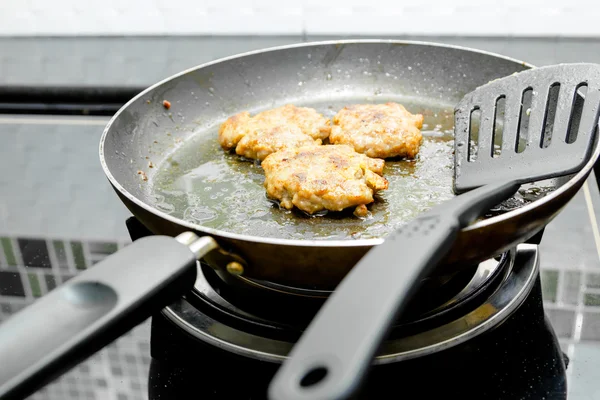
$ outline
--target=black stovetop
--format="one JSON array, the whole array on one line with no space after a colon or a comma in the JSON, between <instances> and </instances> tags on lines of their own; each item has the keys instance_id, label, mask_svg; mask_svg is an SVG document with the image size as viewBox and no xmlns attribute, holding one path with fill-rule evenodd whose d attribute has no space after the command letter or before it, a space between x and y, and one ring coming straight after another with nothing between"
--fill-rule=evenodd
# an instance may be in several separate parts
<instances>
[{"instance_id":1,"label":"black stovetop","mask_svg":"<svg viewBox=\"0 0 600 400\"><path fill-rule=\"evenodd\" d=\"M512 399L546 399L553 400L566 399L566 367L569 360L561 351L557 340L543 312L539 278L528 299L511 318L497 328L463 344L440 353L398 363L374 366L360 398L396 398L389 395L394 393L400 398ZM149 399L180 399L192 392L201 399L264 399L268 384L278 365L263 361L252 360L224 351L193 338L160 315L155 315L152 325L152 357L149 381Z\"/></svg>"}]
</instances>

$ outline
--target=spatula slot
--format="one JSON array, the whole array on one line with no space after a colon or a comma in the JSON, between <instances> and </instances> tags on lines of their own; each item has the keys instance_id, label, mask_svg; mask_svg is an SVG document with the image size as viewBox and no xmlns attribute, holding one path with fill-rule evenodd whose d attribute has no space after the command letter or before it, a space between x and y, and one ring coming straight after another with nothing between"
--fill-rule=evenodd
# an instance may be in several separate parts
<instances>
[{"instance_id":1,"label":"spatula slot","mask_svg":"<svg viewBox=\"0 0 600 400\"><path fill-rule=\"evenodd\" d=\"M533 89L530 87L523 91L522 95L521 108L519 119L519 123L516 143L515 144L515 152L520 153L524 151L527 145L529 137L529 125L532 102L533 94Z\"/></svg>"},{"instance_id":2,"label":"spatula slot","mask_svg":"<svg viewBox=\"0 0 600 400\"><path fill-rule=\"evenodd\" d=\"M558 82L551 85L548 92L548 98L545 110L543 127L543 131L540 142L540 148L547 148L551 144L558 101L561 86Z\"/></svg>"},{"instance_id":3,"label":"spatula slot","mask_svg":"<svg viewBox=\"0 0 600 400\"><path fill-rule=\"evenodd\" d=\"M571 109L571 113L568 126L567 133L565 140L566 143L573 143L576 141L583 110L585 98L587 92L588 86L586 82L579 84L576 88L573 98L573 105Z\"/></svg>"},{"instance_id":4,"label":"spatula slot","mask_svg":"<svg viewBox=\"0 0 600 400\"><path fill-rule=\"evenodd\" d=\"M479 107L475 107L470 113L469 134L469 141L467 161L471 162L477 160L479 133L480 126L481 122L481 111Z\"/></svg>"},{"instance_id":5,"label":"spatula slot","mask_svg":"<svg viewBox=\"0 0 600 400\"><path fill-rule=\"evenodd\" d=\"M494 118L493 134L491 150L491 157L496 158L501 155L503 138L503 132L505 113L505 109L506 97L502 95L496 99L496 104Z\"/></svg>"}]
</instances>

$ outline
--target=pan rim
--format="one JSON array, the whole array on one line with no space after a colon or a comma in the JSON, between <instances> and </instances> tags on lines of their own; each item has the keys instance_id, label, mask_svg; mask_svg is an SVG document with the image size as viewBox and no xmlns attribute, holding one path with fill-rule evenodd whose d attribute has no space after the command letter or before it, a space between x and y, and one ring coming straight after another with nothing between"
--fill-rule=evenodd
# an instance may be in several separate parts
<instances>
[{"instance_id":1,"label":"pan rim","mask_svg":"<svg viewBox=\"0 0 600 400\"><path fill-rule=\"evenodd\" d=\"M189 73L193 71L234 59L238 59L252 55L296 48L329 45L371 43L382 44L413 45L455 49L486 55L520 64L530 69L537 67L524 61L487 51L462 46L432 42L412 40L380 39L346 39L335 40L304 42L278 46L249 51L221 58L192 67L170 76L150 86L136 95L120 108L110 119L104 129L100 139L99 148L99 157L102 168L111 185L122 195L139 207L163 219L190 230L213 236L218 239L220 237L240 241L279 245L303 247L370 247L383 243L385 238L332 240L296 239L286 239L238 234L226 231L188 222L165 213L139 199L122 186L111 172L106 162L104 145L112 124L130 105L151 91L167 82ZM600 153L600 144L595 149L594 153L584 168L558 188L545 196L519 208L506 213L476 222L462 229L463 232L487 227L530 211L558 197L588 175Z\"/></svg>"}]
</instances>

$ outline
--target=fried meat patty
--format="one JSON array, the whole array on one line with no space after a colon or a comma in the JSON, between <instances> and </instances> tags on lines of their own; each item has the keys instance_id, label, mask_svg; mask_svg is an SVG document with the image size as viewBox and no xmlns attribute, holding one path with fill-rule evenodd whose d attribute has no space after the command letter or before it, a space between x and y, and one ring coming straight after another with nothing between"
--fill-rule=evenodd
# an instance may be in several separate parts
<instances>
[{"instance_id":1,"label":"fried meat patty","mask_svg":"<svg viewBox=\"0 0 600 400\"><path fill-rule=\"evenodd\" d=\"M388 182L383 176L384 160L371 158L356 152L352 147L345 145L325 145L285 149L271 154L265 158L261 165L265 173L265 187L269 198L279 200L281 206L287 209L297 208L309 214L324 210L341 211L349 207L356 207L354 214L363 217L367 212L366 204L373 203L373 192L388 189Z\"/></svg>"},{"instance_id":2,"label":"fried meat patty","mask_svg":"<svg viewBox=\"0 0 600 400\"><path fill-rule=\"evenodd\" d=\"M235 148L236 153L245 157L262 160L268 155L276 151L292 147L315 145L320 145L329 135L331 130L330 121L312 108L298 107L291 104L261 112L252 117L249 112L241 112L229 118L219 127L219 143L224 150L230 150Z\"/></svg>"},{"instance_id":3,"label":"fried meat patty","mask_svg":"<svg viewBox=\"0 0 600 400\"><path fill-rule=\"evenodd\" d=\"M334 116L333 125L329 139L332 144L346 144L351 146L358 152L374 158L384 158L399 157L414 158L418 153L422 138L421 130L423 123L423 116L419 114L411 114L400 104L390 102L383 104L361 104L346 106Z\"/></svg>"},{"instance_id":4,"label":"fried meat patty","mask_svg":"<svg viewBox=\"0 0 600 400\"><path fill-rule=\"evenodd\" d=\"M253 131L245 135L238 143L236 149L237 154L250 159L264 160L270 154L283 149L290 148L308 146L317 146L322 144L320 139L314 140L309 136L304 134L298 127L292 125L288 126L279 126Z\"/></svg>"}]
</instances>

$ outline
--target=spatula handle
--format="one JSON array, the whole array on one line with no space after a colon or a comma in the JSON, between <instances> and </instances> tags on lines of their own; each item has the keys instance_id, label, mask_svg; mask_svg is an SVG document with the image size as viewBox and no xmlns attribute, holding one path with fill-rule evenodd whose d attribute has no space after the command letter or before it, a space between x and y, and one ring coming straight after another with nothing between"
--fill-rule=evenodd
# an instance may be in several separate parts
<instances>
[{"instance_id":1,"label":"spatula handle","mask_svg":"<svg viewBox=\"0 0 600 400\"><path fill-rule=\"evenodd\" d=\"M418 288L418 284L437 264L450 249L460 229L471 222L485 211L514 194L520 185L511 182L485 186L455 198L429 211L386 238L385 242L367 253L336 289L314 319L276 375L268 392L271 399L288 400L347 399L356 392L377 350L396 316L403 311L411 296Z\"/></svg>"}]
</instances>

